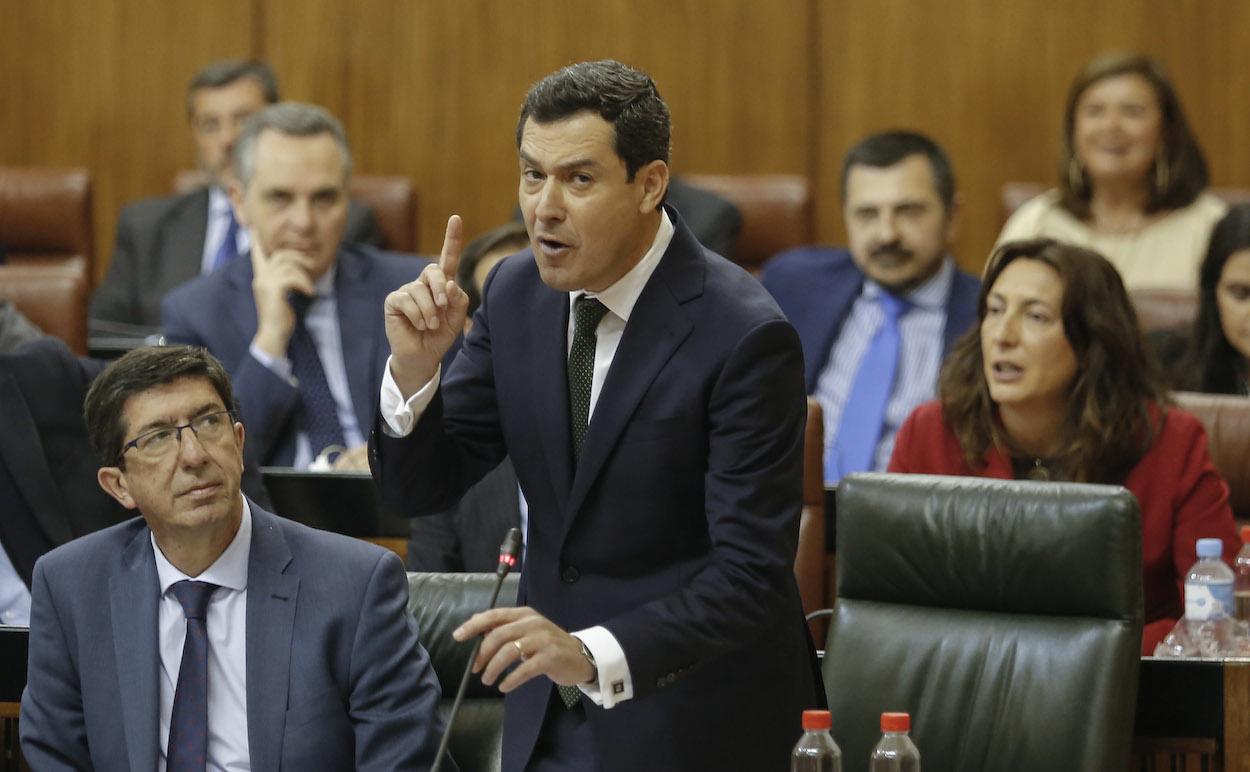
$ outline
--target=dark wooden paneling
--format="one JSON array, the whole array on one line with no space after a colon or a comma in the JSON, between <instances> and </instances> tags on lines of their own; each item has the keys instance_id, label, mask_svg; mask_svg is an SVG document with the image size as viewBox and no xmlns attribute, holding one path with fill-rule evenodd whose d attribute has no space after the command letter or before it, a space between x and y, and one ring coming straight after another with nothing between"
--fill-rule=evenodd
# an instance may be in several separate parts
<instances>
[{"instance_id":1,"label":"dark wooden paneling","mask_svg":"<svg viewBox=\"0 0 1250 772\"><path fill-rule=\"evenodd\" d=\"M425 3L375 2L362 6L342 0L264 0L265 51L282 76L289 96L323 104L344 119L362 171L411 175L420 193L421 249L437 252L447 215L461 212L470 235L488 229L510 216L516 200L515 122L526 89L538 78L572 61L615 57L651 72L674 113L674 169L709 172L810 172L813 167L809 100L811 8L809 0L788 0L770 5L713 1L609 0L594 3L527 0L511 3L482 1Z\"/></svg>"},{"instance_id":2,"label":"dark wooden paneling","mask_svg":"<svg viewBox=\"0 0 1250 772\"><path fill-rule=\"evenodd\" d=\"M96 2L0 0L0 72L4 73L3 95L0 99L0 164L21 165L83 166L91 171L93 179L96 244L95 275L100 276L110 257L116 217L121 205L138 198L167 193L173 171L194 164L194 154L184 112L185 84L202 65L215 59L247 56L250 46L252 7L250 0L216 0L212 3L115 0Z\"/></svg>"}]
</instances>

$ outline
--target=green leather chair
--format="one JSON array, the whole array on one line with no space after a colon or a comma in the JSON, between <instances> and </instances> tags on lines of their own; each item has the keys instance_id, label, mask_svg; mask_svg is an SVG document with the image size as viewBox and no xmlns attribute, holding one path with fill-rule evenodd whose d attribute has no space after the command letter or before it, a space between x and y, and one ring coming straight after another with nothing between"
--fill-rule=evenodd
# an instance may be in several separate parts
<instances>
[{"instance_id":1,"label":"green leather chair","mask_svg":"<svg viewBox=\"0 0 1250 772\"><path fill-rule=\"evenodd\" d=\"M1125 770L1129 759L1138 676L1142 613L1140 523L1136 499L1120 487L910 475L865 474L846 477L839 486L837 506L837 594L823 667L835 738L843 751L845 772L865 771L872 748L880 736L879 715L886 710L912 713L912 735L927 770L1040 772Z\"/></svg>"},{"instance_id":2,"label":"green leather chair","mask_svg":"<svg viewBox=\"0 0 1250 772\"><path fill-rule=\"evenodd\" d=\"M452 631L473 614L486 608L495 582L495 574L477 573L409 573L409 612L417 621L420 641L427 650L441 686L443 698L440 708L445 720L455 695L472 647L472 643L458 643L451 636ZM471 677L449 744L449 752L461 772L498 772L501 768L502 733L504 704L502 695L497 689L483 685L478 677ZM506 578L496 606L503 607L515 606L519 575L513 574Z\"/></svg>"}]
</instances>

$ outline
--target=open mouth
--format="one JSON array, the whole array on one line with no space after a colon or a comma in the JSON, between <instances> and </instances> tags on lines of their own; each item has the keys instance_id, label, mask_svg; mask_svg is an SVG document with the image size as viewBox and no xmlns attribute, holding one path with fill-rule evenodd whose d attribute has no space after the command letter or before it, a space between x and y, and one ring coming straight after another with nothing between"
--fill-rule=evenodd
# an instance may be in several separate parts
<instances>
[{"instance_id":1,"label":"open mouth","mask_svg":"<svg viewBox=\"0 0 1250 772\"><path fill-rule=\"evenodd\" d=\"M995 379L1001 381L1011 381L1019 379L1023 373L1023 367L1009 362L996 362L992 364L992 369Z\"/></svg>"}]
</instances>

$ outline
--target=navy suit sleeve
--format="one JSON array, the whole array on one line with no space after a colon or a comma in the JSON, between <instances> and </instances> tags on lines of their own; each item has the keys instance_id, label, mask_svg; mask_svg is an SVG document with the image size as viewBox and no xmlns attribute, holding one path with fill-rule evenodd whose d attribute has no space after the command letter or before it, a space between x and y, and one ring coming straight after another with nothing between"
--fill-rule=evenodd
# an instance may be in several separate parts
<instances>
[{"instance_id":1,"label":"navy suit sleeve","mask_svg":"<svg viewBox=\"0 0 1250 772\"><path fill-rule=\"evenodd\" d=\"M419 642L415 622L407 612L408 590L405 573L397 556L387 552L378 562L366 588L361 617L353 641L350 680L349 714L356 731L356 770L428 770L433 761L444 728L438 712L440 688L427 653Z\"/></svg>"},{"instance_id":2,"label":"navy suit sleeve","mask_svg":"<svg viewBox=\"0 0 1250 772\"><path fill-rule=\"evenodd\" d=\"M22 696L19 729L22 752L30 768L34 770L85 770L93 768L87 742L82 696L76 664L57 611L42 560L35 565L32 583L32 599L27 686Z\"/></svg>"}]
</instances>

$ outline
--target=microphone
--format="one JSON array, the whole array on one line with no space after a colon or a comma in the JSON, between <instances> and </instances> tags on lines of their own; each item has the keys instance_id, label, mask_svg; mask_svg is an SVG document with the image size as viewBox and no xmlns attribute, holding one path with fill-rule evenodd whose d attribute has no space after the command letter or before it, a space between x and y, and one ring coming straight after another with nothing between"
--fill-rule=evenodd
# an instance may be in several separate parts
<instances>
[{"instance_id":1,"label":"microphone","mask_svg":"<svg viewBox=\"0 0 1250 772\"><path fill-rule=\"evenodd\" d=\"M465 667L454 701L448 714L447 723L430 772L438 772L443 759L446 755L453 726L466 691L473 663L479 653L482 642L482 636L478 636L475 641ZM519 528L511 528L506 534L500 547L499 560L495 571L496 581L486 610L494 609L496 604L504 579L516 564L521 546L521 533Z\"/></svg>"}]
</instances>

